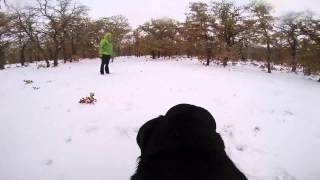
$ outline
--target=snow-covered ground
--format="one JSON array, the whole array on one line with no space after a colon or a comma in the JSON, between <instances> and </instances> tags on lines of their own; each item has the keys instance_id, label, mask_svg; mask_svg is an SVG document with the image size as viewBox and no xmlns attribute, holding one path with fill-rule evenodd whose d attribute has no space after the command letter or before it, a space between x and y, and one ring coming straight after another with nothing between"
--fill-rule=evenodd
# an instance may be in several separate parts
<instances>
[{"instance_id":1,"label":"snow-covered ground","mask_svg":"<svg viewBox=\"0 0 320 180\"><path fill-rule=\"evenodd\" d=\"M37 69L35 65L24 68L12 68L0 71L0 176L1 180L128 180L135 170L136 159L140 152L134 139L140 126L145 122L167 111L171 106L181 103L191 103L208 109L216 119L217 125L227 147L227 151L231 158L250 180L320 180L320 174L320 93L320 83L298 75L278 72L268 74L250 66L230 66L226 68L215 65L206 68L198 62L189 60L171 61L166 60L148 61L144 58L119 58L109 66L113 74L102 76L98 72L100 60L84 60L78 63L60 64L58 68ZM90 92L94 92L98 101L95 105L84 105L77 103L81 97L88 96ZM34 83L26 85L23 80L33 80Z\"/></svg>"}]
</instances>

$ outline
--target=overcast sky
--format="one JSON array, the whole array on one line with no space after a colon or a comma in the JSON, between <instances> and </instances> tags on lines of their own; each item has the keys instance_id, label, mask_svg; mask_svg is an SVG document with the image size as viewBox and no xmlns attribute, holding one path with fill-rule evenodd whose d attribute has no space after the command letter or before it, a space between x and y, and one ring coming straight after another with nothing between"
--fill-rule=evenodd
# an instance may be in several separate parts
<instances>
[{"instance_id":1,"label":"overcast sky","mask_svg":"<svg viewBox=\"0 0 320 180\"><path fill-rule=\"evenodd\" d=\"M125 16L129 19L131 25L135 27L153 18L170 17L179 20L184 20L185 14L188 10L189 2L193 2L196 0L79 0L84 4L90 7L90 16L96 18L107 16L117 15L121 14ZM320 0L266 0L273 5L275 9L273 13L279 15L289 11L294 11L311 10L318 14L319 14L320 10ZM236 0L237 4L243 4L249 2L249 0ZM204 0L200 1L209 3L211 0Z\"/></svg>"},{"instance_id":2,"label":"overcast sky","mask_svg":"<svg viewBox=\"0 0 320 180\"><path fill-rule=\"evenodd\" d=\"M153 18L158 18L167 17L176 19L182 21L185 19L185 13L188 12L188 8L189 2L198 2L199 0L76 0L90 8L90 12L89 15L94 18L105 17L116 15L122 15L126 16L129 20L131 26L136 27L141 24ZM273 13L278 16L283 14L289 11L296 11L311 10L319 16L320 10L320 0L265 0L273 5L275 9ZM249 2L251 0L233 0L239 4L244 4ZM201 0L199 1L208 3L212 0ZM22 1L31 2L27 0L16 0L20 4Z\"/></svg>"}]
</instances>

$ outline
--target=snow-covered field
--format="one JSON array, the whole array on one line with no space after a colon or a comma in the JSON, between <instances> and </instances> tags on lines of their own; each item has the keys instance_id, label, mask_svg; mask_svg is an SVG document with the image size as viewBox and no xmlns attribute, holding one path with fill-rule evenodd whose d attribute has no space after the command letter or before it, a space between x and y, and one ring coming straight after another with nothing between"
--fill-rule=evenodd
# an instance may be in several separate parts
<instances>
[{"instance_id":1,"label":"snow-covered field","mask_svg":"<svg viewBox=\"0 0 320 180\"><path fill-rule=\"evenodd\" d=\"M181 103L191 103L208 109L216 119L217 125L227 147L227 151L231 158L250 180L320 180L320 83L298 75L278 72L268 74L250 66L230 66L226 68L215 65L206 68L198 62L189 60L171 61L165 60L147 61L143 58L118 58L110 67L112 74L103 76L99 75L100 60L84 60L78 63L60 64L58 68L38 69L33 65L26 68L12 68L0 71L0 176L0 180L128 180L135 170L136 158L140 154L135 139L139 127L145 122L167 111L171 106ZM81 97L88 96L90 92L94 92L98 101L95 105L84 105L77 103ZM33 80L34 83L26 85L23 80Z\"/></svg>"}]
</instances>

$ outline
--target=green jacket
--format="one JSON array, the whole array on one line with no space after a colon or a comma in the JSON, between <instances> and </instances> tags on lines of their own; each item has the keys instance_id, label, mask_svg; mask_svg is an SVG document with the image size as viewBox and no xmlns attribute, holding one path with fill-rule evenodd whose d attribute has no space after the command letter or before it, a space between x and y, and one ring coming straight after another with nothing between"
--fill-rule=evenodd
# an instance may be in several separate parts
<instances>
[{"instance_id":1,"label":"green jacket","mask_svg":"<svg viewBox=\"0 0 320 180\"><path fill-rule=\"evenodd\" d=\"M100 56L105 55L109 55L113 56L113 46L111 40L111 33L106 33L100 42L99 47L99 54Z\"/></svg>"}]
</instances>

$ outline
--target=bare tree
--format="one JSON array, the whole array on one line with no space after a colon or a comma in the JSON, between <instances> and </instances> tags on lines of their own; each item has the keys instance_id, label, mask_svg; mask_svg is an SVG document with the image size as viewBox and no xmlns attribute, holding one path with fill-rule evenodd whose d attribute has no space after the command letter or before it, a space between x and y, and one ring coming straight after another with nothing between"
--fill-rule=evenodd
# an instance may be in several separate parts
<instances>
[{"instance_id":1,"label":"bare tree","mask_svg":"<svg viewBox=\"0 0 320 180\"><path fill-rule=\"evenodd\" d=\"M258 36L258 43L260 43L264 45L266 45L267 53L267 57L266 57L268 73L271 73L271 56L272 50L271 52L272 44L272 35L274 18L271 14L272 6L266 3L261 2L252 2L250 5L250 9L253 14L255 19L256 19L255 25L255 29L254 29Z\"/></svg>"},{"instance_id":2,"label":"bare tree","mask_svg":"<svg viewBox=\"0 0 320 180\"><path fill-rule=\"evenodd\" d=\"M223 65L226 66L229 59L232 53L232 48L238 43L237 38L237 37L241 35L239 34L249 27L244 26L242 12L243 12L243 8L237 6L232 2L223 0L219 2L213 2L212 7L212 11L213 15L217 21L215 25L215 30L218 34L219 39L222 43L223 41L222 47L224 56L223 61Z\"/></svg>"},{"instance_id":3,"label":"bare tree","mask_svg":"<svg viewBox=\"0 0 320 180\"><path fill-rule=\"evenodd\" d=\"M58 60L60 51L62 50L64 55L63 55L66 60L66 55L65 42L69 23L77 17L83 15L87 13L87 7L78 4L73 0L55 0L57 1L49 0L37 0L37 7L33 9L40 15L44 18L43 23L43 32L49 37L53 43L53 54L52 54L54 62L54 66L58 66Z\"/></svg>"},{"instance_id":4,"label":"bare tree","mask_svg":"<svg viewBox=\"0 0 320 180\"><path fill-rule=\"evenodd\" d=\"M301 13L296 13L292 12L287 14L281 18L280 27L281 32L283 33L288 44L291 52L292 64L292 71L295 72L296 72L297 66L297 54L300 41L299 42L299 37L301 34L299 25L301 20L300 17L301 17Z\"/></svg>"},{"instance_id":5,"label":"bare tree","mask_svg":"<svg viewBox=\"0 0 320 180\"><path fill-rule=\"evenodd\" d=\"M210 61L212 57L213 41L213 32L212 27L214 23L214 19L212 17L209 13L209 9L208 4L204 3L196 2L198 3L190 3L190 11L187 15L186 21L184 25L184 35L186 42L187 40L186 44L191 44L191 48L195 48L198 56L200 57L204 55L206 59L206 65L208 66L210 65Z\"/></svg>"},{"instance_id":6,"label":"bare tree","mask_svg":"<svg viewBox=\"0 0 320 180\"><path fill-rule=\"evenodd\" d=\"M5 68L4 66L6 63L5 53L5 49L8 44L8 42L4 37L8 31L8 29L7 24L9 23L9 19L8 18L4 13L0 12L0 69L4 69Z\"/></svg>"},{"instance_id":7,"label":"bare tree","mask_svg":"<svg viewBox=\"0 0 320 180\"><path fill-rule=\"evenodd\" d=\"M302 19L300 23L300 30L303 36L301 51L301 58L302 62L301 62L304 68L304 72L306 75L310 75L314 72L319 72L320 70L320 62L319 58L320 54L320 19L316 19L313 15L314 14L309 12L304 14Z\"/></svg>"},{"instance_id":8,"label":"bare tree","mask_svg":"<svg viewBox=\"0 0 320 180\"><path fill-rule=\"evenodd\" d=\"M305 14L302 21L300 23L300 29L302 34L308 36L310 40L315 42L319 47L320 45L320 19L316 19L313 14L312 12L307 12L309 13L305 13Z\"/></svg>"},{"instance_id":9,"label":"bare tree","mask_svg":"<svg viewBox=\"0 0 320 180\"><path fill-rule=\"evenodd\" d=\"M26 8L24 9L13 9L14 12L11 17L12 18L11 29L13 33L17 38L19 42L17 43L21 43L23 40L20 59L24 64L24 49L22 48L25 48L27 42L30 41L31 45L30 45L33 52L34 52L41 55L36 55L37 60L40 56L46 61L47 67L51 67L45 51L42 41L44 35L42 27L38 25L40 24L38 23L39 19L39 16L37 16L37 12L35 12L33 8Z\"/></svg>"}]
</instances>

